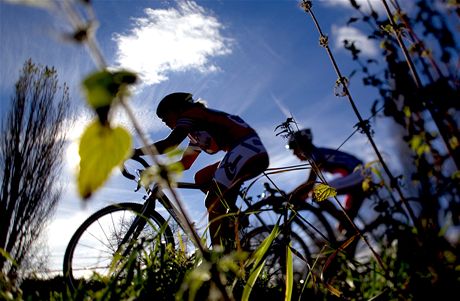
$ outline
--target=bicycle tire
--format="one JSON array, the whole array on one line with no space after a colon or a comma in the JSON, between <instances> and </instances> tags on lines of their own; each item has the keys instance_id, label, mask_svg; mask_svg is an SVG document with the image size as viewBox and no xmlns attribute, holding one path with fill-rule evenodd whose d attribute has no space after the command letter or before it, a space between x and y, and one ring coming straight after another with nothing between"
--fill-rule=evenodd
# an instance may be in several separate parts
<instances>
[{"instance_id":1,"label":"bicycle tire","mask_svg":"<svg viewBox=\"0 0 460 301\"><path fill-rule=\"evenodd\" d=\"M118 203L101 209L90 216L76 231L72 237L66 249L64 257L63 270L64 277L66 282L71 289L76 289L83 283L87 283L92 278L95 273L101 276L109 276L114 272L111 268L118 244L127 229L135 217L141 216L142 204L134 203ZM161 247L163 251L166 245L171 243L174 248L174 238L171 230L165 219L157 211L152 211L147 213L144 225L136 240L135 246L131 245L133 247L150 251L157 247ZM162 246L157 246L159 241Z\"/></svg>"},{"instance_id":2,"label":"bicycle tire","mask_svg":"<svg viewBox=\"0 0 460 301\"><path fill-rule=\"evenodd\" d=\"M308 245L311 254L319 254L325 245L328 245L333 248L337 245L336 231L334 227L331 226L331 221L328 220L321 209L312 205L307 203L304 203L297 208L297 215L293 218L293 223L303 230L297 234L303 233L305 235L303 239Z\"/></svg>"},{"instance_id":3,"label":"bicycle tire","mask_svg":"<svg viewBox=\"0 0 460 301\"><path fill-rule=\"evenodd\" d=\"M262 274L263 281L267 281L268 284L273 286L284 285L285 281L286 253L286 242L284 238L283 226L280 226L281 232L274 240L265 254L265 267ZM295 232L291 232L290 235L289 240L291 247L293 262L294 281L298 282L306 278L310 270L310 265L309 258L311 258L308 248L304 241ZM269 236L275 225L257 227L244 235L241 241L241 245L244 251L254 252L260 245L265 238Z\"/></svg>"},{"instance_id":4,"label":"bicycle tire","mask_svg":"<svg viewBox=\"0 0 460 301\"><path fill-rule=\"evenodd\" d=\"M337 242L336 233L330 222L323 213L321 209L305 202L292 202L296 204L301 204L295 207L296 213L291 215L291 230L297 234L306 244L309 250L308 254L313 255L318 255L323 248L323 246L327 244L333 247L336 246ZM264 220L268 220L268 224L274 224L280 213L286 209L282 207L283 197L263 199L251 205L247 210L249 212L255 212L262 211L261 215ZM251 218L251 225L255 225L260 224L255 218ZM270 212L279 212L272 217L273 218L268 217L267 211ZM259 213L250 213L254 215Z\"/></svg>"}]
</instances>

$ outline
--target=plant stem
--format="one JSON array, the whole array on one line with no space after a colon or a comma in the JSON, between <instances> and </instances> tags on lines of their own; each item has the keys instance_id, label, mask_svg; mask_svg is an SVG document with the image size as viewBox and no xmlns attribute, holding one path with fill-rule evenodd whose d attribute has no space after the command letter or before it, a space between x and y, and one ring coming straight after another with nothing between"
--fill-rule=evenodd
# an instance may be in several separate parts
<instances>
[{"instance_id":1,"label":"plant stem","mask_svg":"<svg viewBox=\"0 0 460 301\"><path fill-rule=\"evenodd\" d=\"M387 0L381 0L384 6L390 23L395 33L395 36L402 51L415 84L418 90L423 87L423 85L416 69L412 59L401 37L400 31L395 23L394 18L386 1ZM451 146L449 142L449 138L446 134L446 132L442 123L442 119L437 112L433 107L430 100L428 102L422 99L423 105L428 111L431 115L437 127L446 148L455 165L456 169L458 170L460 166L460 158L455 155L455 150Z\"/></svg>"},{"instance_id":2,"label":"plant stem","mask_svg":"<svg viewBox=\"0 0 460 301\"><path fill-rule=\"evenodd\" d=\"M318 22L312 10L312 2L310 1L302 0L301 5L304 9L311 17L320 35L320 45L324 47L329 57L335 71L338 77L338 82L342 84L344 91L355 114L359 121L359 124L366 135L384 170L390 179L390 186L397 191L403 204L404 204L411 219L416 228L419 229L418 222L412 209L408 204L399 185L397 185L397 179L392 174L384 160L372 137L370 132L356 105L347 86L345 79L342 75L334 57L328 45L328 39L326 35L324 35ZM366 238L362 234L350 218L347 216L348 219L358 231L360 236L369 247L384 271L386 271L386 269L377 253L373 249Z\"/></svg>"}]
</instances>

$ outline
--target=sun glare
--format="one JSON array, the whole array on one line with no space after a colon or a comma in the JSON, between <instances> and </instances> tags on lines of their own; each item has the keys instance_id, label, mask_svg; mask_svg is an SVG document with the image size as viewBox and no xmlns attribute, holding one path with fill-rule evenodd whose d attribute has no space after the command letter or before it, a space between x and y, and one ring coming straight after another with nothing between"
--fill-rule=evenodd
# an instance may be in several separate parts
<instances>
[{"instance_id":1,"label":"sun glare","mask_svg":"<svg viewBox=\"0 0 460 301\"><path fill-rule=\"evenodd\" d=\"M79 145L79 140L84 130L92 118L87 114L82 114L73 124L71 128L68 131L68 143L65 155L66 164L70 170L77 170L80 160L78 151Z\"/></svg>"},{"instance_id":2,"label":"sun glare","mask_svg":"<svg viewBox=\"0 0 460 301\"><path fill-rule=\"evenodd\" d=\"M66 153L66 163L70 168L70 169L74 170L78 167L80 160L80 158L78 152L78 143L76 140L72 140L74 141L71 141L67 148Z\"/></svg>"}]
</instances>

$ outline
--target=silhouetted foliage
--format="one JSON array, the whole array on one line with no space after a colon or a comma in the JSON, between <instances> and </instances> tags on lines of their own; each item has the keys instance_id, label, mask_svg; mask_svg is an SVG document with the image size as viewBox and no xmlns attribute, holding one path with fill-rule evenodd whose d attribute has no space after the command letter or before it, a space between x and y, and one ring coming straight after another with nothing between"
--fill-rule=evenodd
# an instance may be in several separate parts
<instances>
[{"instance_id":1,"label":"silhouetted foliage","mask_svg":"<svg viewBox=\"0 0 460 301\"><path fill-rule=\"evenodd\" d=\"M13 262L0 255L0 270L14 279L24 260L34 255L28 253L46 225L46 221L50 218L53 213L61 194L61 188L58 182L63 161L62 156L65 143L65 125L70 113L68 87L64 84L61 88L58 84L57 71L53 68L39 66L28 60L24 65L20 76L15 86L15 92L11 100L10 110L2 123L0 143L0 173L1 177L0 200L0 247L10 255Z\"/></svg>"},{"instance_id":2,"label":"silhouetted foliage","mask_svg":"<svg viewBox=\"0 0 460 301\"><path fill-rule=\"evenodd\" d=\"M360 49L351 41L345 41L344 46L360 67L352 74L361 74L364 85L375 87L381 98L373 105L373 113L377 114L377 108L383 107L383 114L391 118L400 126L403 133L401 143L407 145L410 151L411 175L400 184L416 188L406 191L412 204L419 208L418 221L421 228L413 231L403 228L391 233L387 230L386 236L398 246L393 268L411 276L400 290L401 294L415 300L446 297L456 292L452 289L459 283L459 274L454 267L459 264L459 241L449 242L446 236L446 228L459 225L460 204L459 181L460 148L459 115L460 85L458 64L460 49L454 31L449 25L449 18L458 18L455 14L455 6L449 7L446 1L428 1L420 0L413 4L413 9L409 12L402 10L397 1L388 1L396 24L391 24L387 15L379 15L373 8L369 11L353 5L359 13L359 17L352 17L347 25L363 23L371 30L368 37L380 44L382 51L381 64L374 64L375 60L362 59ZM401 37L404 45L400 44L397 37ZM408 54L404 56L404 47Z\"/></svg>"}]
</instances>

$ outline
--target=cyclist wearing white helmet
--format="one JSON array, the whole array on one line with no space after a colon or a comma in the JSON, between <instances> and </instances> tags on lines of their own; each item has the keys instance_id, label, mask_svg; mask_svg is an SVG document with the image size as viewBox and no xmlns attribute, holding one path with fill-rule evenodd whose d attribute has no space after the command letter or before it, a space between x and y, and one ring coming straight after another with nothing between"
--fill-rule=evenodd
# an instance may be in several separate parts
<instances>
[{"instance_id":1,"label":"cyclist wearing white helmet","mask_svg":"<svg viewBox=\"0 0 460 301\"><path fill-rule=\"evenodd\" d=\"M301 160L305 161L309 160L313 161L319 171L334 174L338 174L341 176L328 182L328 185L336 189L338 195L345 195L344 204L345 211L352 220L356 217L366 194L363 191L362 184L364 180L363 171L358 168L364 164L361 160L352 155L345 152L327 148L317 147L312 143L313 137L310 129L303 129L292 134L289 138L287 147ZM313 168L311 169L309 176L306 182L297 187L291 194L291 199L307 199L319 177ZM331 214L335 216L339 221L338 227L340 231L348 227L350 223L343 224L344 219L343 215L338 214L336 209L331 207L332 203L328 202L322 202L321 206Z\"/></svg>"},{"instance_id":2,"label":"cyclist wearing white helmet","mask_svg":"<svg viewBox=\"0 0 460 301\"><path fill-rule=\"evenodd\" d=\"M266 150L255 130L251 127L238 116L207 108L204 103L195 101L190 93L177 92L165 96L159 103L156 111L157 115L172 131L165 139L155 142L154 145L160 154L171 148L178 146L185 138L189 137L189 143L181 158L181 162L185 170L189 169L202 151L210 154L214 154L221 150L226 152L223 159L198 171L195 175L195 182L203 186L203 191L207 193L205 201L209 216L209 228L212 245L222 245L228 250L232 247L234 235L233 224L228 218L220 218L221 215L236 211L236 200L239 189L243 181L253 178L262 173L269 166L269 158ZM134 156L145 155L141 148L134 150Z\"/></svg>"}]
</instances>

